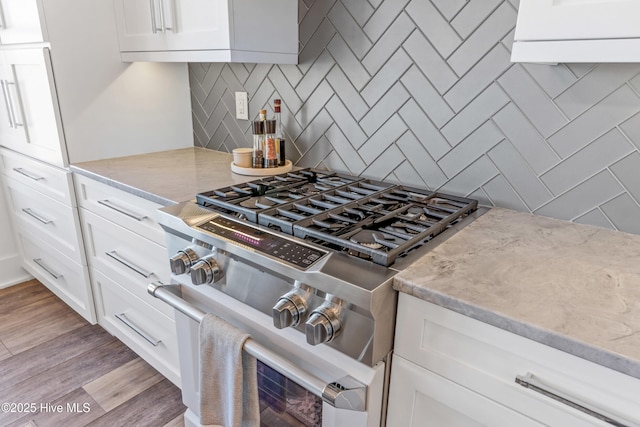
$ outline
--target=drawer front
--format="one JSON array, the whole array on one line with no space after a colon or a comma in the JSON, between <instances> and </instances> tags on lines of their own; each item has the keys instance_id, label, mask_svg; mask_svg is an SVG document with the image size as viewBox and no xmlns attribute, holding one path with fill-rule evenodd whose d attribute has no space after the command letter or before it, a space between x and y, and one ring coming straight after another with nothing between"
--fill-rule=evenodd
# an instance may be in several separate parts
<instances>
[{"instance_id":1,"label":"drawer front","mask_svg":"<svg viewBox=\"0 0 640 427\"><path fill-rule=\"evenodd\" d=\"M164 231L156 221L156 211L161 205L141 198L116 188L107 185L78 174L74 174L77 192L78 202L80 206L161 245L165 245Z\"/></svg>"},{"instance_id":2,"label":"drawer front","mask_svg":"<svg viewBox=\"0 0 640 427\"><path fill-rule=\"evenodd\" d=\"M436 427L448 426L463 427L479 427L483 426L502 427L543 427L541 424L484 397L426 369L420 367L394 354L389 397L387 421L387 426Z\"/></svg>"},{"instance_id":3,"label":"drawer front","mask_svg":"<svg viewBox=\"0 0 640 427\"><path fill-rule=\"evenodd\" d=\"M399 301L395 348L395 353L419 365L547 425L604 426L608 424L543 394L521 386L516 381L516 377L522 377L531 373L542 388L602 414L628 421L635 425L640 425L637 396L640 396L640 380L492 326L435 305L401 293Z\"/></svg>"},{"instance_id":4,"label":"drawer front","mask_svg":"<svg viewBox=\"0 0 640 427\"><path fill-rule=\"evenodd\" d=\"M97 270L92 269L91 274L96 301L99 324L122 341L155 368L180 387L180 379L178 357L177 335L174 321L156 310L119 285Z\"/></svg>"},{"instance_id":5,"label":"drawer front","mask_svg":"<svg viewBox=\"0 0 640 427\"><path fill-rule=\"evenodd\" d=\"M0 156L2 163L3 173L7 176L32 188L68 206L76 206L73 190L72 178L70 172L44 163L5 149L0 149Z\"/></svg>"},{"instance_id":6,"label":"drawer front","mask_svg":"<svg viewBox=\"0 0 640 427\"><path fill-rule=\"evenodd\" d=\"M147 293L147 287L149 283L160 281L168 283L171 274L165 248L132 232L83 209L81 212L83 229L89 265L107 275L117 283L142 300L151 305L169 317L173 318L173 310L167 305Z\"/></svg>"},{"instance_id":7,"label":"drawer front","mask_svg":"<svg viewBox=\"0 0 640 427\"><path fill-rule=\"evenodd\" d=\"M79 218L77 208L65 205L38 192L27 186L6 177L6 193L13 211L16 224L25 229L30 229L32 233L38 235L39 239L49 244L79 264L86 264L85 253L80 228Z\"/></svg>"},{"instance_id":8,"label":"drawer front","mask_svg":"<svg viewBox=\"0 0 640 427\"><path fill-rule=\"evenodd\" d=\"M96 318L88 271L87 267L74 262L40 239L37 235L32 234L27 230L19 228L16 233L19 244L23 257L23 267L44 284L55 294L88 321L95 324Z\"/></svg>"}]
</instances>

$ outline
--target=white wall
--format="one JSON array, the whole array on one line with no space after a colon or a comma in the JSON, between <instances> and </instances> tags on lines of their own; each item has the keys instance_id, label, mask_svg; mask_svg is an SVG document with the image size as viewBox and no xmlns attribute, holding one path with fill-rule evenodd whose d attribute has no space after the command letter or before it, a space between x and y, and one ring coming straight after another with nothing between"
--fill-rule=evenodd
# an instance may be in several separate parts
<instances>
[{"instance_id":1,"label":"white wall","mask_svg":"<svg viewBox=\"0 0 640 427\"><path fill-rule=\"evenodd\" d=\"M12 230L12 227L8 213L8 207L2 186L0 186L0 288L7 287L24 281L29 279L30 275L21 267L20 258Z\"/></svg>"}]
</instances>

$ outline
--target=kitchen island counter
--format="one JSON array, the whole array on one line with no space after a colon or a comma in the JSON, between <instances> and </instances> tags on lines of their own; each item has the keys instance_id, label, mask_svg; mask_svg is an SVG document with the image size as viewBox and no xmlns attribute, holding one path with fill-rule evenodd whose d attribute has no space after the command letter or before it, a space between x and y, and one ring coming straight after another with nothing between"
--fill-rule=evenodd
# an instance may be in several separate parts
<instances>
[{"instance_id":1,"label":"kitchen island counter","mask_svg":"<svg viewBox=\"0 0 640 427\"><path fill-rule=\"evenodd\" d=\"M168 205L193 199L197 193L208 191L213 189L249 181L258 177L238 175L232 172L230 166L233 158L232 154L196 147L188 148L71 164L70 168L74 172L126 191L148 200L164 205Z\"/></svg>"},{"instance_id":2,"label":"kitchen island counter","mask_svg":"<svg viewBox=\"0 0 640 427\"><path fill-rule=\"evenodd\" d=\"M396 276L393 283L395 289L549 346L640 379L640 236L598 228L500 208L493 208Z\"/></svg>"}]
</instances>

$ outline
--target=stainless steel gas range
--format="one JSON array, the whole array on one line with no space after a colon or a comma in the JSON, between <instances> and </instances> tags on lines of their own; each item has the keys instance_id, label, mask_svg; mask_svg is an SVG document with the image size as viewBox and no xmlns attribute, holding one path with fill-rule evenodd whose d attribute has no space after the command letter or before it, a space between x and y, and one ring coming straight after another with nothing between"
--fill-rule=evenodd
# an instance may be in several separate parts
<instances>
[{"instance_id":1,"label":"stainless steel gas range","mask_svg":"<svg viewBox=\"0 0 640 427\"><path fill-rule=\"evenodd\" d=\"M258 376L262 425L377 426L384 424L386 394L395 323L397 294L392 287L393 276L432 247L471 221L477 214L477 202L470 199L325 171L304 169L196 195L196 200L164 208L159 211L159 222L166 231L173 284L150 284L149 292L175 307L184 401L189 408L185 418L187 425L199 425L198 322L206 312L212 312L249 333L252 338L245 346L245 350L256 356L259 362Z\"/></svg>"}]
</instances>

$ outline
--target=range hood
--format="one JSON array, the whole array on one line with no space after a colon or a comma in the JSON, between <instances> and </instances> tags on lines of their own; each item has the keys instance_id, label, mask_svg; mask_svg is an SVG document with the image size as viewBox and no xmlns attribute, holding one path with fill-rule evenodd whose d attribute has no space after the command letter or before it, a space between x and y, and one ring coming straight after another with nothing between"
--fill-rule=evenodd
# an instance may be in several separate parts
<instances>
[{"instance_id":1,"label":"range hood","mask_svg":"<svg viewBox=\"0 0 640 427\"><path fill-rule=\"evenodd\" d=\"M640 0L520 0L518 15L511 58L511 62L555 63L582 62L586 63L621 62L640 62Z\"/></svg>"}]
</instances>

